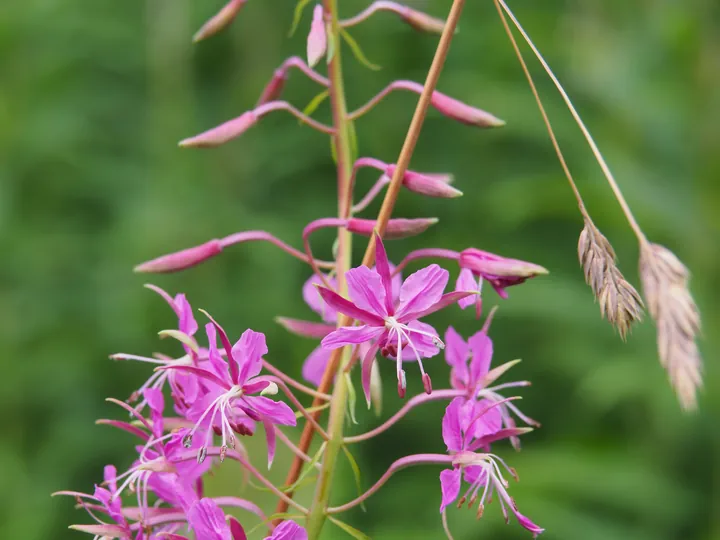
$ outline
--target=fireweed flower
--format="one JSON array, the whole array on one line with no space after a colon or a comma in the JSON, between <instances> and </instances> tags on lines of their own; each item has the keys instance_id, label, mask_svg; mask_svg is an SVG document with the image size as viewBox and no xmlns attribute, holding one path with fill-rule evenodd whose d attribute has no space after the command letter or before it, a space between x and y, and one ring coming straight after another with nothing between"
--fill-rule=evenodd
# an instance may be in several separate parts
<instances>
[{"instance_id":1,"label":"fireweed flower","mask_svg":"<svg viewBox=\"0 0 720 540\"><path fill-rule=\"evenodd\" d=\"M292 521L284 521L275 528L271 536L266 537L264 540L308 540L308 535L304 528Z\"/></svg>"},{"instance_id":2,"label":"fireweed flower","mask_svg":"<svg viewBox=\"0 0 720 540\"><path fill-rule=\"evenodd\" d=\"M197 331L198 325L193 315L192 308L184 294L178 294L173 298L161 288L151 285L146 285L147 288L155 292L163 298L174 311L178 319L178 325L177 332L170 333L180 339L186 354L180 358L158 357L147 357L122 353L115 354L110 357L116 360L131 360L163 366L176 365L196 365L204 351L199 348L193 337ZM153 373L143 385L130 396L128 402L134 402L144 395L144 391L149 388L162 390L167 380L174 394L182 394L187 396L191 401L197 398L198 387L195 379L182 372L159 370ZM136 411L142 411L147 403L143 398L136 407Z\"/></svg>"},{"instance_id":3,"label":"fireweed flower","mask_svg":"<svg viewBox=\"0 0 720 540\"><path fill-rule=\"evenodd\" d=\"M501 467L517 480L517 473L507 466L503 460L494 454L488 453L475 453L478 449L488 447L490 443L512 436L516 436L528 431L528 428L508 428L485 434L480 437L476 436L475 424L491 411L496 404L485 407L476 402L456 398L448 405L442 424L442 434L449 453L455 457L452 469L441 471L440 478L442 497L440 511L444 512L446 507L458 499L463 479L470 486L458 502L458 508L468 501L468 507L474 507L477 503L477 516L481 518L485 503L491 499L493 492L496 492L505 520L509 522L508 507L521 525L536 536L545 531L519 512L514 501L507 491L508 483L503 476Z\"/></svg>"},{"instance_id":4,"label":"fireweed flower","mask_svg":"<svg viewBox=\"0 0 720 540\"><path fill-rule=\"evenodd\" d=\"M479 301L483 279L490 283L499 296L504 299L508 298L507 287L522 283L528 279L548 272L544 267L535 264L519 260L502 257L492 253L473 248L468 248L460 253L458 261L461 268L461 273L456 285L456 290L471 290L477 293L476 297ZM464 308L472 304L465 302L459 305Z\"/></svg>"},{"instance_id":5,"label":"fireweed flower","mask_svg":"<svg viewBox=\"0 0 720 540\"><path fill-rule=\"evenodd\" d=\"M500 366L491 371L490 367L493 353L493 343L487 332L492 318L492 312L483 329L469 338L467 342L450 326L446 332L445 337L446 348L445 353L445 360L451 368L450 384L454 389L466 391L466 400L478 400L486 406L498 402L498 407L488 411L483 421L479 421L478 426L484 422L499 428L503 426L510 428L515 427L514 414L528 425L539 427L539 423L521 412L519 408L511 402L507 401L497 392L501 389L529 386L529 381L518 381L492 386L488 386L518 361L512 361ZM511 437L511 442L515 448L519 448L519 438Z\"/></svg>"},{"instance_id":6,"label":"fireweed flower","mask_svg":"<svg viewBox=\"0 0 720 540\"><path fill-rule=\"evenodd\" d=\"M376 341L363 359L362 375L364 392L368 403L370 398L370 375L375 353L379 349L384 357L395 357L399 393L402 398L406 390L406 378L402 363L403 348L409 347L418 363L426 392L431 393L430 377L424 370L422 359L435 356L444 345L433 327L417 320L454 302L467 293L443 295L448 279L448 272L437 265L431 265L412 274L402 284L397 302L393 300L389 262L381 239L376 236L376 267L374 271L362 265L346 273L350 302L326 287L317 287L325 302L338 311L362 322L359 326L338 328L322 340L322 346L327 349Z\"/></svg>"},{"instance_id":7,"label":"fireweed flower","mask_svg":"<svg viewBox=\"0 0 720 540\"><path fill-rule=\"evenodd\" d=\"M192 444L194 435L199 429L205 432L204 441L198 453L198 462L204 461L211 438L212 428L217 416L222 439L222 449L235 446L233 424L238 410L253 420L262 422L265 428L268 448L268 467L272 462L275 450L275 437L274 424L296 426L296 418L291 408L283 402L277 402L263 396L252 395L259 393L277 393L277 385L258 376L262 366L262 358L268 351L264 334L247 329L238 341L232 346L223 328L212 319L205 327L209 342L209 369L186 366L168 366L168 369L184 370L203 379L207 387L207 393L204 397L209 403L197 419L195 425L183 439L184 444L188 449ZM226 361L221 356L217 348L217 333L219 333L226 355Z\"/></svg>"},{"instance_id":8,"label":"fireweed flower","mask_svg":"<svg viewBox=\"0 0 720 540\"><path fill-rule=\"evenodd\" d=\"M195 502L190 508L187 513L188 528L194 532L195 538L205 540L247 540L246 534L238 521L231 517L228 521L223 511L216 502L208 498L203 498ZM178 540L185 537L176 536L174 540Z\"/></svg>"}]
</instances>

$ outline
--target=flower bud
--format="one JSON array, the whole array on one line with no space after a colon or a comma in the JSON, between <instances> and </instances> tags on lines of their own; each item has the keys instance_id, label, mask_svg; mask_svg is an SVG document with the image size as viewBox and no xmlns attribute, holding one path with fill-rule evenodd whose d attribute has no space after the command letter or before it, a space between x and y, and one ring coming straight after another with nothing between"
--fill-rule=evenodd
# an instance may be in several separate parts
<instances>
[{"instance_id":1,"label":"flower bud","mask_svg":"<svg viewBox=\"0 0 720 540\"><path fill-rule=\"evenodd\" d=\"M237 117L198 135L180 141L179 146L184 147L213 147L221 145L241 135L256 123L258 119L253 111L248 111Z\"/></svg>"},{"instance_id":2,"label":"flower bud","mask_svg":"<svg viewBox=\"0 0 720 540\"><path fill-rule=\"evenodd\" d=\"M281 95L287 80L287 74L285 69L281 68L276 70L273 76L264 89L258 101L257 106L262 105L271 101L277 100Z\"/></svg>"},{"instance_id":3,"label":"flower bud","mask_svg":"<svg viewBox=\"0 0 720 540\"><path fill-rule=\"evenodd\" d=\"M463 193L450 185L453 179L451 175L443 174L425 174L407 170L409 171L405 172L402 183L408 190L431 197L442 198L453 198L461 196ZM396 168L394 164L386 166L385 175L392 178Z\"/></svg>"},{"instance_id":4,"label":"flower bud","mask_svg":"<svg viewBox=\"0 0 720 540\"><path fill-rule=\"evenodd\" d=\"M460 253L459 264L461 268L471 270L475 275L480 276L489 282L501 297L507 298L506 287L522 283L529 278L549 272L541 266L524 261L506 258L484 251L473 248L469 248Z\"/></svg>"},{"instance_id":5,"label":"flower bud","mask_svg":"<svg viewBox=\"0 0 720 540\"><path fill-rule=\"evenodd\" d=\"M472 125L484 128L505 126L505 122L489 113L468 105L437 91L434 91L431 98L431 104L442 114L465 124Z\"/></svg>"},{"instance_id":6,"label":"flower bud","mask_svg":"<svg viewBox=\"0 0 720 540\"><path fill-rule=\"evenodd\" d=\"M401 15L404 21L418 31L433 33L442 33L445 25L445 21L431 16L422 12L410 8L406 8Z\"/></svg>"},{"instance_id":7,"label":"flower bud","mask_svg":"<svg viewBox=\"0 0 720 540\"><path fill-rule=\"evenodd\" d=\"M233 21L247 0L230 0L221 10L204 24L196 33L193 37L193 42L198 42L211 36L222 30Z\"/></svg>"},{"instance_id":8,"label":"flower bud","mask_svg":"<svg viewBox=\"0 0 720 540\"><path fill-rule=\"evenodd\" d=\"M146 273L167 273L182 270L198 264L218 254L222 251L222 246L219 240L215 239L201 245L190 248L174 253L162 256L147 262L141 264L135 267L134 271Z\"/></svg>"},{"instance_id":9,"label":"flower bud","mask_svg":"<svg viewBox=\"0 0 720 540\"><path fill-rule=\"evenodd\" d=\"M399 239L419 235L432 225L438 222L438 218L426 218L408 219L398 218L389 220L386 228L384 238L389 239ZM372 236L378 221L374 220L357 218L350 218L347 223L347 229L351 232L365 236Z\"/></svg>"},{"instance_id":10,"label":"flower bud","mask_svg":"<svg viewBox=\"0 0 720 540\"><path fill-rule=\"evenodd\" d=\"M430 377L426 372L422 376L422 380L424 389L426 393L426 394L430 395L432 392L432 385Z\"/></svg>"},{"instance_id":11,"label":"flower bud","mask_svg":"<svg viewBox=\"0 0 720 540\"><path fill-rule=\"evenodd\" d=\"M307 41L307 54L309 67L314 67L324 55L327 47L327 37L323 14L323 9L322 5L316 5L314 9L310 30Z\"/></svg>"}]
</instances>

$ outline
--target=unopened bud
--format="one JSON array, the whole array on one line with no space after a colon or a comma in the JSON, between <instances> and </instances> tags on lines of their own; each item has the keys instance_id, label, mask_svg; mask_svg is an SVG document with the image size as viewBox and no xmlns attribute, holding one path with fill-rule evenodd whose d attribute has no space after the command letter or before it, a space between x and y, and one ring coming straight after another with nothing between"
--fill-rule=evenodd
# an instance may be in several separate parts
<instances>
[{"instance_id":1,"label":"unopened bud","mask_svg":"<svg viewBox=\"0 0 720 540\"><path fill-rule=\"evenodd\" d=\"M162 256L147 262L141 264L135 267L134 272L151 273L166 273L178 271L194 266L218 254L222 251L222 246L219 240L215 239L201 245L190 248L174 253Z\"/></svg>"},{"instance_id":2,"label":"unopened bud","mask_svg":"<svg viewBox=\"0 0 720 540\"><path fill-rule=\"evenodd\" d=\"M235 18L247 0L230 0L221 10L204 24L196 33L193 37L193 42L197 42L207 38L219 32L229 25Z\"/></svg>"},{"instance_id":3,"label":"unopened bud","mask_svg":"<svg viewBox=\"0 0 720 540\"><path fill-rule=\"evenodd\" d=\"M287 74L285 69L277 69L273 76L264 89L258 101L257 106L259 106L278 99L282 93L287 79Z\"/></svg>"},{"instance_id":4,"label":"unopened bud","mask_svg":"<svg viewBox=\"0 0 720 540\"><path fill-rule=\"evenodd\" d=\"M441 113L453 119L466 124L484 128L499 127L506 125L504 121L483 110L468 105L437 91L432 93L431 104Z\"/></svg>"},{"instance_id":5,"label":"unopened bud","mask_svg":"<svg viewBox=\"0 0 720 540\"><path fill-rule=\"evenodd\" d=\"M541 266L524 261L506 258L487 252L473 248L469 248L460 253L458 261L461 268L471 270L474 275L479 276L487 280L501 297L507 298L506 287L519 284L532 277L549 273L546 269Z\"/></svg>"},{"instance_id":6,"label":"unopened bud","mask_svg":"<svg viewBox=\"0 0 720 540\"><path fill-rule=\"evenodd\" d=\"M313 19L307 41L307 53L308 63L310 67L315 66L325 54L327 47L327 37L323 13L323 9L322 5L316 5L313 12Z\"/></svg>"},{"instance_id":7,"label":"unopened bud","mask_svg":"<svg viewBox=\"0 0 720 540\"><path fill-rule=\"evenodd\" d=\"M406 8L401 15L404 21L417 30L420 31L432 33L442 33L445 25L445 21L431 16L422 12L410 8Z\"/></svg>"},{"instance_id":8,"label":"unopened bud","mask_svg":"<svg viewBox=\"0 0 720 540\"><path fill-rule=\"evenodd\" d=\"M422 377L423 386L425 391L428 395L432 393L432 385L430 377L427 373L424 373Z\"/></svg>"},{"instance_id":9,"label":"unopened bud","mask_svg":"<svg viewBox=\"0 0 720 540\"><path fill-rule=\"evenodd\" d=\"M236 118L228 121L202 133L192 137L184 139L178 143L180 147L185 147L206 148L219 146L241 135L246 131L257 123L258 117L253 111L249 111Z\"/></svg>"},{"instance_id":10,"label":"unopened bud","mask_svg":"<svg viewBox=\"0 0 720 540\"><path fill-rule=\"evenodd\" d=\"M451 175L443 174L425 174L412 171L406 171L403 178L402 183L408 190L431 197L442 198L454 198L464 195L461 191L455 188L450 185L453 179ZM391 178L395 171L396 167L394 164L388 166L385 171L385 175Z\"/></svg>"},{"instance_id":11,"label":"unopened bud","mask_svg":"<svg viewBox=\"0 0 720 540\"><path fill-rule=\"evenodd\" d=\"M385 239L397 239L415 236L420 234L439 221L437 218L426 218L408 219L399 218L395 219L390 219L387 224L384 236ZM365 236L372 236L378 221L374 220L357 218L350 218L347 223L347 229L351 232Z\"/></svg>"}]
</instances>

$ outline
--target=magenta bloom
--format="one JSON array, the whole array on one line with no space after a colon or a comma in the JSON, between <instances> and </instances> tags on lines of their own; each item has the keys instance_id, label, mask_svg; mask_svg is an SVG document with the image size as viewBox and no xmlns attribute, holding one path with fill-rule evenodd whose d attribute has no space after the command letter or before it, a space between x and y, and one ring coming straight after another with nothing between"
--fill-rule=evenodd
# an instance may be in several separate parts
<instances>
[{"instance_id":1,"label":"magenta bloom","mask_svg":"<svg viewBox=\"0 0 720 540\"><path fill-rule=\"evenodd\" d=\"M526 415L513 403L507 400L496 391L508 388L530 386L529 381L517 381L488 387L516 362L509 362L491 371L490 367L493 353L493 343L487 332L492 315L492 311L482 330L470 337L467 342L450 326L446 332L445 337L446 348L445 353L446 362L451 366L450 382L453 388L466 391L465 399L474 401L478 400L486 406L498 402L497 407L487 412L486 420L499 427L514 428L516 424L512 414L514 414L528 425L539 427L539 423ZM519 449L520 443L518 437L509 437L515 449Z\"/></svg>"},{"instance_id":2,"label":"magenta bloom","mask_svg":"<svg viewBox=\"0 0 720 540\"><path fill-rule=\"evenodd\" d=\"M502 257L492 253L473 248L468 248L460 253L458 262L462 270L457 283L458 290L472 290L476 292L479 300L483 278L489 282L502 299L508 298L507 287L519 284L535 276L549 273L546 269L538 265L524 261ZM467 302L460 305L464 308L472 304Z\"/></svg>"},{"instance_id":3,"label":"magenta bloom","mask_svg":"<svg viewBox=\"0 0 720 540\"><path fill-rule=\"evenodd\" d=\"M406 385L405 373L402 367L402 351L407 347L411 350L419 366L427 393L431 391L430 379L423 369L422 358L434 357L444 345L433 327L417 320L471 294L466 292L443 294L448 278L448 272L434 264L412 274L402 284L397 301L393 300L392 283L388 259L381 239L376 236L376 266L374 271L362 265L347 272L346 276L351 302L325 287L317 287L325 302L338 311L358 320L362 325L339 328L322 339L322 346L328 350L350 345L358 345L375 340L375 344L363 358L363 387L366 399L370 399L370 372L375 353L379 348L383 356L396 358L399 395L404 396Z\"/></svg>"},{"instance_id":4,"label":"magenta bloom","mask_svg":"<svg viewBox=\"0 0 720 540\"><path fill-rule=\"evenodd\" d=\"M274 424L296 426L296 418L291 408L283 402L277 402L263 396L253 395L260 393L277 393L277 386L268 380L258 376L262 367L262 356L268 352L264 334L247 329L235 344L231 344L224 330L213 319L205 327L209 342L209 369L190 366L171 366L167 367L189 372L203 379L207 390L204 400L209 403L200 415L191 431L185 436L184 443L186 447L191 447L194 433L199 429L203 429L206 433L204 442L198 454L198 461L203 462L211 438L212 428L217 417L222 440L222 448L234 447L235 441L233 433L238 411L256 421L262 421L265 429L268 446L268 462L270 467L275 453L275 437ZM219 333L227 358L227 362L222 358L217 348L216 333Z\"/></svg>"},{"instance_id":5,"label":"magenta bloom","mask_svg":"<svg viewBox=\"0 0 720 540\"><path fill-rule=\"evenodd\" d=\"M195 534L195 538L205 540L247 540L246 534L240 524L232 517L228 522L222 509L218 506L216 502L208 498L204 498L195 502L190 508L187 514L187 518L189 527Z\"/></svg>"},{"instance_id":6,"label":"magenta bloom","mask_svg":"<svg viewBox=\"0 0 720 540\"><path fill-rule=\"evenodd\" d=\"M264 540L308 540L308 535L305 529L294 522L289 520L283 522L275 528L271 536L266 537Z\"/></svg>"},{"instance_id":7,"label":"magenta bloom","mask_svg":"<svg viewBox=\"0 0 720 540\"><path fill-rule=\"evenodd\" d=\"M501 458L491 453L475 453L479 449L487 447L491 443L512 436L517 436L529 430L521 428L507 428L477 436L477 424L496 404L484 408L477 403L456 397L448 406L442 424L442 434L449 453L455 456L452 469L445 470L440 473L440 480L442 493L441 512L458 498L463 480L470 486L459 501L459 507L469 500L468 507L477 506L478 518L483 514L485 504L492 496L493 492L497 493L500 506L507 523L508 521L508 507L521 525L536 536L545 531L519 512L512 497L507 492L508 484L501 474L501 467L517 479L515 471L509 468Z\"/></svg>"}]
</instances>

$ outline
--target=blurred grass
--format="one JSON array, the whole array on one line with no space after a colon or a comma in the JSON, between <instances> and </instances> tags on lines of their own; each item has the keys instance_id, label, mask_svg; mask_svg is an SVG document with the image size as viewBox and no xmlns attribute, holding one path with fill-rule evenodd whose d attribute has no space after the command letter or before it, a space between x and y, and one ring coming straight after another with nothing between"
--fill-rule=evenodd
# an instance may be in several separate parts
<instances>
[{"instance_id":1,"label":"blurred grass","mask_svg":"<svg viewBox=\"0 0 720 540\"><path fill-rule=\"evenodd\" d=\"M156 331L174 324L167 306L141 287L146 278L131 274L134 263L242 229L266 229L296 245L305 222L334 212L334 176L327 138L282 115L269 117L241 139L214 151L180 151L175 142L234 116L252 105L272 72L286 56L304 51L303 32L287 40L293 6L287 1L250 2L230 30L193 48L189 37L221 4L186 0L90 1L27 0L0 4L0 306L0 345L4 358L0 389L0 410L5 421L0 447L0 538L71 538L65 526L85 518L68 501L48 497L57 489L90 490L106 462L126 467L132 458L130 438L93 423L96 418L120 414L102 399L127 396L148 374L142 366L108 362L108 353L171 351L171 345L157 342ZM552 274L512 290L493 327L497 362L522 357L513 376L533 380L522 409L543 422L542 429L526 437L523 453L509 456L524 480L511 488L520 508L558 539L720 539L718 479L718 341L720 162L717 120L720 115L720 10L713 0L638 2L553 2L511 4L574 98L650 238L672 248L694 272L692 288L704 316L706 383L699 414L682 415L657 362L652 324L646 321L624 345L600 317L577 263L575 249L581 223L530 94L490 2L468 3L439 89L494 113L509 123L503 130L476 131L430 113L412 164L416 170L453 172L465 198L441 202L403 193L397 215L437 215L442 222L420 238L388 245L395 261L416 246L477 247L543 264ZM299 291L309 271L268 246L235 247L220 258L183 274L152 279L170 291L186 291L194 306L208 309L234 334L249 326L267 333L272 357L296 375L312 343L288 336L272 323L273 315L308 316ZM404 470L347 521L378 539L441 537L437 469ZM437 41L415 33L390 16L379 16L352 34L382 70L374 73L347 59L349 102L358 105L393 78L423 79ZM617 249L624 273L637 283L635 242L579 133L549 83L539 76L541 92L593 217ZM409 452L442 451L439 424L443 407L426 405L391 432L354 450L369 486L393 460ZM361 154L395 161L414 105L414 97L393 95L357 124ZM479 524L470 513L454 512L449 517L457 538L518 538L526 533L503 525L493 504ZM317 90L295 73L287 89L289 100L303 107ZM433 319L468 334L477 327L467 313L452 310ZM240 480L225 466L216 475L210 489L235 490ZM345 465L333 497L338 501L354 496L352 475ZM388 370L385 417L399 406ZM441 358L428 364L436 386L448 375ZM448 1L422 2L431 14L444 15ZM340 7L347 16L364 6L361 1L347 0ZM282 454L272 472L280 480L290 459ZM252 440L250 450L263 454L263 440ZM362 414L360 430L377 421ZM357 185L369 185L373 178L362 175ZM338 530L329 529L326 538L343 537Z\"/></svg>"}]
</instances>

